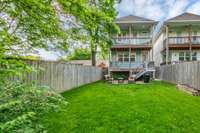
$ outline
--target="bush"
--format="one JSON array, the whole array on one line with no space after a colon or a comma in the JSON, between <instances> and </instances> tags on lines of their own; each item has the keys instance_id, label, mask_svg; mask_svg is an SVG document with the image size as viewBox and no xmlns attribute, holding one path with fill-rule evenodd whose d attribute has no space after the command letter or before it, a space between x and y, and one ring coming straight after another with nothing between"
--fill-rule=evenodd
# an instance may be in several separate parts
<instances>
[{"instance_id":1,"label":"bush","mask_svg":"<svg viewBox=\"0 0 200 133\"><path fill-rule=\"evenodd\" d=\"M127 72L113 72L112 75L113 79L115 79L115 80L120 78L124 79L128 79L129 75L129 73Z\"/></svg>"},{"instance_id":2,"label":"bush","mask_svg":"<svg viewBox=\"0 0 200 133\"><path fill-rule=\"evenodd\" d=\"M47 88L37 87L35 84L29 85L18 82L11 83L5 82L7 83L0 84L0 132L7 133L13 132L22 133L26 132L31 133L43 132L45 131L44 127L40 124L38 124L39 122L39 118L46 113L53 110L56 111L58 110L60 105L62 104L66 105L67 104L62 96L58 94L48 90Z\"/></svg>"},{"instance_id":3,"label":"bush","mask_svg":"<svg viewBox=\"0 0 200 133\"><path fill-rule=\"evenodd\" d=\"M62 59L65 60L90 60L91 58L91 53L89 49L85 48L78 48L74 50L71 54L64 58Z\"/></svg>"}]
</instances>

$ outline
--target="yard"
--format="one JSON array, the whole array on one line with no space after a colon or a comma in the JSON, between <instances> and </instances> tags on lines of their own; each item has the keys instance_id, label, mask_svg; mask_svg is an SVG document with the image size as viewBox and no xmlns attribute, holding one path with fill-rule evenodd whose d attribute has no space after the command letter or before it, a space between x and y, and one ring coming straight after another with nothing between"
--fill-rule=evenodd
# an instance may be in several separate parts
<instances>
[{"instance_id":1,"label":"yard","mask_svg":"<svg viewBox=\"0 0 200 133\"><path fill-rule=\"evenodd\" d=\"M165 132L186 133L196 133L200 131L200 97L195 97L180 91L176 90L175 85L163 82L157 81L152 82L148 84L143 84L113 85L105 83L101 81L80 87L76 89L63 93L63 95L69 103L68 107L63 107L61 112L52 112L45 116L42 121L48 129L48 132L53 133L101 133L132 133L136 132L145 133L161 133Z\"/></svg>"}]
</instances>

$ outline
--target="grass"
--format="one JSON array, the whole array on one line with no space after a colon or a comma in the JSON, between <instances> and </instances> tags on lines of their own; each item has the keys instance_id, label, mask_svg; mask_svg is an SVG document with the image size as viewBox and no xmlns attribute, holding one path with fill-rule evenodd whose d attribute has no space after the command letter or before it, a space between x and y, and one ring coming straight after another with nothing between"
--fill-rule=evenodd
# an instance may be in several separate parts
<instances>
[{"instance_id":1,"label":"grass","mask_svg":"<svg viewBox=\"0 0 200 133\"><path fill-rule=\"evenodd\" d=\"M83 86L67 92L63 93L63 95L69 103L68 107L63 107L61 112L52 112L45 116L42 121L47 128L49 133L169 133L200 133L200 97L195 97L180 91L176 90L175 85L157 81L155 81L148 84L136 85L137 84L119 85L113 85L102 82L99 82Z\"/></svg>"}]
</instances>

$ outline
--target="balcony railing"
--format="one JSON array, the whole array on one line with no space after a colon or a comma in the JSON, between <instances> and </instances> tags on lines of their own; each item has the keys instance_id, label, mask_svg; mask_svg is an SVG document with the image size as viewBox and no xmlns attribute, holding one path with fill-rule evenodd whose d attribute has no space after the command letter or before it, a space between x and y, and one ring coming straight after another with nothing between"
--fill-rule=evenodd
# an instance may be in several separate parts
<instances>
[{"instance_id":1,"label":"balcony railing","mask_svg":"<svg viewBox=\"0 0 200 133\"><path fill-rule=\"evenodd\" d=\"M119 68L144 68L145 67L145 63L139 63L141 62L135 63L137 62L133 63L125 62L111 61L110 63L110 67Z\"/></svg>"},{"instance_id":2,"label":"balcony railing","mask_svg":"<svg viewBox=\"0 0 200 133\"><path fill-rule=\"evenodd\" d=\"M190 39L187 35L187 37L168 37L168 43L171 44L189 44L190 43ZM194 44L200 44L200 36L192 36L191 39L191 43Z\"/></svg>"},{"instance_id":3,"label":"balcony railing","mask_svg":"<svg viewBox=\"0 0 200 133\"><path fill-rule=\"evenodd\" d=\"M150 43L150 38L148 37L116 37L118 38L113 38L114 42L114 45L149 45Z\"/></svg>"}]
</instances>

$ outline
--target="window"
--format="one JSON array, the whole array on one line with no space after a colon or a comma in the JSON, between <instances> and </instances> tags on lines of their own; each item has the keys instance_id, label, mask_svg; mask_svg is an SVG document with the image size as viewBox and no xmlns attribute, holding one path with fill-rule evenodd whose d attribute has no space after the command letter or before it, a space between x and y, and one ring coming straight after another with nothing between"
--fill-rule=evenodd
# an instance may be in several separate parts
<instances>
[{"instance_id":1,"label":"window","mask_svg":"<svg viewBox=\"0 0 200 133\"><path fill-rule=\"evenodd\" d=\"M193 38L192 39L193 43L197 43L197 31L194 31L193 34Z\"/></svg>"},{"instance_id":2,"label":"window","mask_svg":"<svg viewBox=\"0 0 200 133\"><path fill-rule=\"evenodd\" d=\"M197 60L197 52L193 52L195 53L192 53L192 60L195 61Z\"/></svg>"},{"instance_id":3,"label":"window","mask_svg":"<svg viewBox=\"0 0 200 133\"><path fill-rule=\"evenodd\" d=\"M135 53L131 53L130 58L131 62L135 62L136 60L136 54Z\"/></svg>"},{"instance_id":4,"label":"window","mask_svg":"<svg viewBox=\"0 0 200 133\"><path fill-rule=\"evenodd\" d=\"M118 60L119 62L123 62L123 53L119 53L118 56Z\"/></svg>"},{"instance_id":5,"label":"window","mask_svg":"<svg viewBox=\"0 0 200 133\"><path fill-rule=\"evenodd\" d=\"M190 60L190 54L191 53L187 52L185 54L185 60L188 61Z\"/></svg>"},{"instance_id":6,"label":"window","mask_svg":"<svg viewBox=\"0 0 200 133\"><path fill-rule=\"evenodd\" d=\"M124 62L128 62L129 60L129 53L124 53Z\"/></svg>"},{"instance_id":7,"label":"window","mask_svg":"<svg viewBox=\"0 0 200 133\"><path fill-rule=\"evenodd\" d=\"M179 52L179 61L184 61L184 52Z\"/></svg>"}]
</instances>

